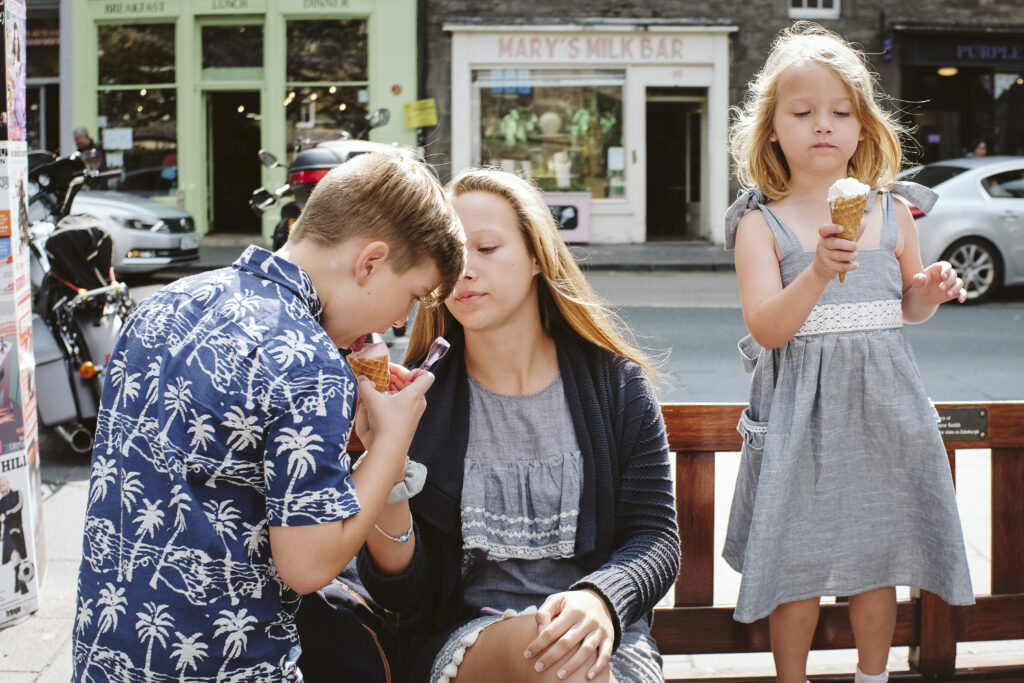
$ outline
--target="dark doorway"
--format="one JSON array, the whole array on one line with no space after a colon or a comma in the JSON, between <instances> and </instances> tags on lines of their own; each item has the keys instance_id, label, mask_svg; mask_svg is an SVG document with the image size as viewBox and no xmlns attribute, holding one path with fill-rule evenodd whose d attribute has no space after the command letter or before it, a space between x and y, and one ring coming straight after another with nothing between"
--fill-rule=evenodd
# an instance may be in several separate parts
<instances>
[{"instance_id":1,"label":"dark doorway","mask_svg":"<svg viewBox=\"0 0 1024 683\"><path fill-rule=\"evenodd\" d=\"M257 234L261 232L261 222L248 205L250 194L261 185L260 165L256 154L261 147L260 124L260 94L255 91L210 92L207 99L208 151L209 224L211 230L220 233L238 233Z\"/></svg>"},{"instance_id":2,"label":"dark doorway","mask_svg":"<svg viewBox=\"0 0 1024 683\"><path fill-rule=\"evenodd\" d=\"M1005 72L986 68L953 68L951 76L940 76L936 67L910 66L903 69L901 99L906 102L905 113L912 115L912 130L919 145L907 147L910 163L929 163L945 159L961 157L971 153L978 141L986 141L989 155L1024 155L1024 129L1019 123L1024 117L1024 79L1020 72L1004 66Z\"/></svg>"},{"instance_id":3,"label":"dark doorway","mask_svg":"<svg viewBox=\"0 0 1024 683\"><path fill-rule=\"evenodd\" d=\"M648 89L646 122L647 138L647 180L646 207L648 240L701 240L700 230L702 119L704 109L704 92L681 88Z\"/></svg>"}]
</instances>

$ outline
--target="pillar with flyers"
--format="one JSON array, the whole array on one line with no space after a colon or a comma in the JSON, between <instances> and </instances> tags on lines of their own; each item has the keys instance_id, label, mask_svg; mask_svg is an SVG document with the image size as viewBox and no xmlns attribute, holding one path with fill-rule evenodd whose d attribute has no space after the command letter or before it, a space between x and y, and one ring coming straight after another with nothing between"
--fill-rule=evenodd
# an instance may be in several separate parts
<instances>
[{"instance_id":1,"label":"pillar with flyers","mask_svg":"<svg viewBox=\"0 0 1024 683\"><path fill-rule=\"evenodd\" d=\"M4 45L2 101L0 105L0 626L17 620L37 609L42 563L41 504L32 329L31 286L29 274L29 221L27 200L26 85L26 0L0 0L0 11L3 15L2 34Z\"/></svg>"}]
</instances>

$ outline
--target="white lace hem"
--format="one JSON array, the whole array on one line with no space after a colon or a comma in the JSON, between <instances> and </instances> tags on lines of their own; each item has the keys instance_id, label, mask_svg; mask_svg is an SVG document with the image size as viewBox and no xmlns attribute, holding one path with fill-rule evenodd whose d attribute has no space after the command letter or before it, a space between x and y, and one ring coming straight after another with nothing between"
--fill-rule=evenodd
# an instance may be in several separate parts
<instances>
[{"instance_id":1,"label":"white lace hem","mask_svg":"<svg viewBox=\"0 0 1024 683\"><path fill-rule=\"evenodd\" d=\"M902 327L902 306L900 300L884 300L878 301L837 304L817 304L795 336L803 336L816 334L898 328Z\"/></svg>"},{"instance_id":2,"label":"white lace hem","mask_svg":"<svg viewBox=\"0 0 1024 683\"><path fill-rule=\"evenodd\" d=\"M483 629L495 623L524 614L534 614L537 610L537 606L531 606L521 611L508 609L499 614L496 610L489 610L489 616L479 618L466 624L454 633L451 640L444 646L433 663L431 678L432 683L450 683L455 677L468 649L475 643Z\"/></svg>"}]
</instances>

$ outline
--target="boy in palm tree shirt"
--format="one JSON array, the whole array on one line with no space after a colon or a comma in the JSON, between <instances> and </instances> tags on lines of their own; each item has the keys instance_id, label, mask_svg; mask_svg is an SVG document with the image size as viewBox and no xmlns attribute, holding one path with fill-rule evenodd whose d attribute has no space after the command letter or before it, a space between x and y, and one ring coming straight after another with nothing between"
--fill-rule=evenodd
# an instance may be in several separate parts
<instances>
[{"instance_id":1,"label":"boy in palm tree shirt","mask_svg":"<svg viewBox=\"0 0 1024 683\"><path fill-rule=\"evenodd\" d=\"M143 301L131 316L109 360L97 428L79 581L73 647L74 681L202 680L301 681L294 616L300 595L323 587L343 569L369 534L393 484L404 478L405 454L425 404L423 395L433 378L428 374L413 376L393 365L400 391L391 395L375 393L372 382L362 378L357 386L365 409L354 412L357 384L337 348L358 347L366 334L404 323L413 303L442 301L454 285L465 261L462 228L435 178L424 166L398 153L363 155L331 171L315 188L285 247L275 253L251 246L231 267L181 280ZM353 424L372 453L354 473L345 449Z\"/></svg>"}]
</instances>

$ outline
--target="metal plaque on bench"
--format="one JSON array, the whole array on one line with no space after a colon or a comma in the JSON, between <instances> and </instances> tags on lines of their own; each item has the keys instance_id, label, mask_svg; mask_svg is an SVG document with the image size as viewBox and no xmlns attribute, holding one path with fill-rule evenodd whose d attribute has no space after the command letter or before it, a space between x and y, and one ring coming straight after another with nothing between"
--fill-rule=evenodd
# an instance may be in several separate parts
<instances>
[{"instance_id":1,"label":"metal plaque on bench","mask_svg":"<svg viewBox=\"0 0 1024 683\"><path fill-rule=\"evenodd\" d=\"M988 414L985 408L945 408L938 409L939 417L939 431L944 441L958 442L985 441L988 437Z\"/></svg>"}]
</instances>

